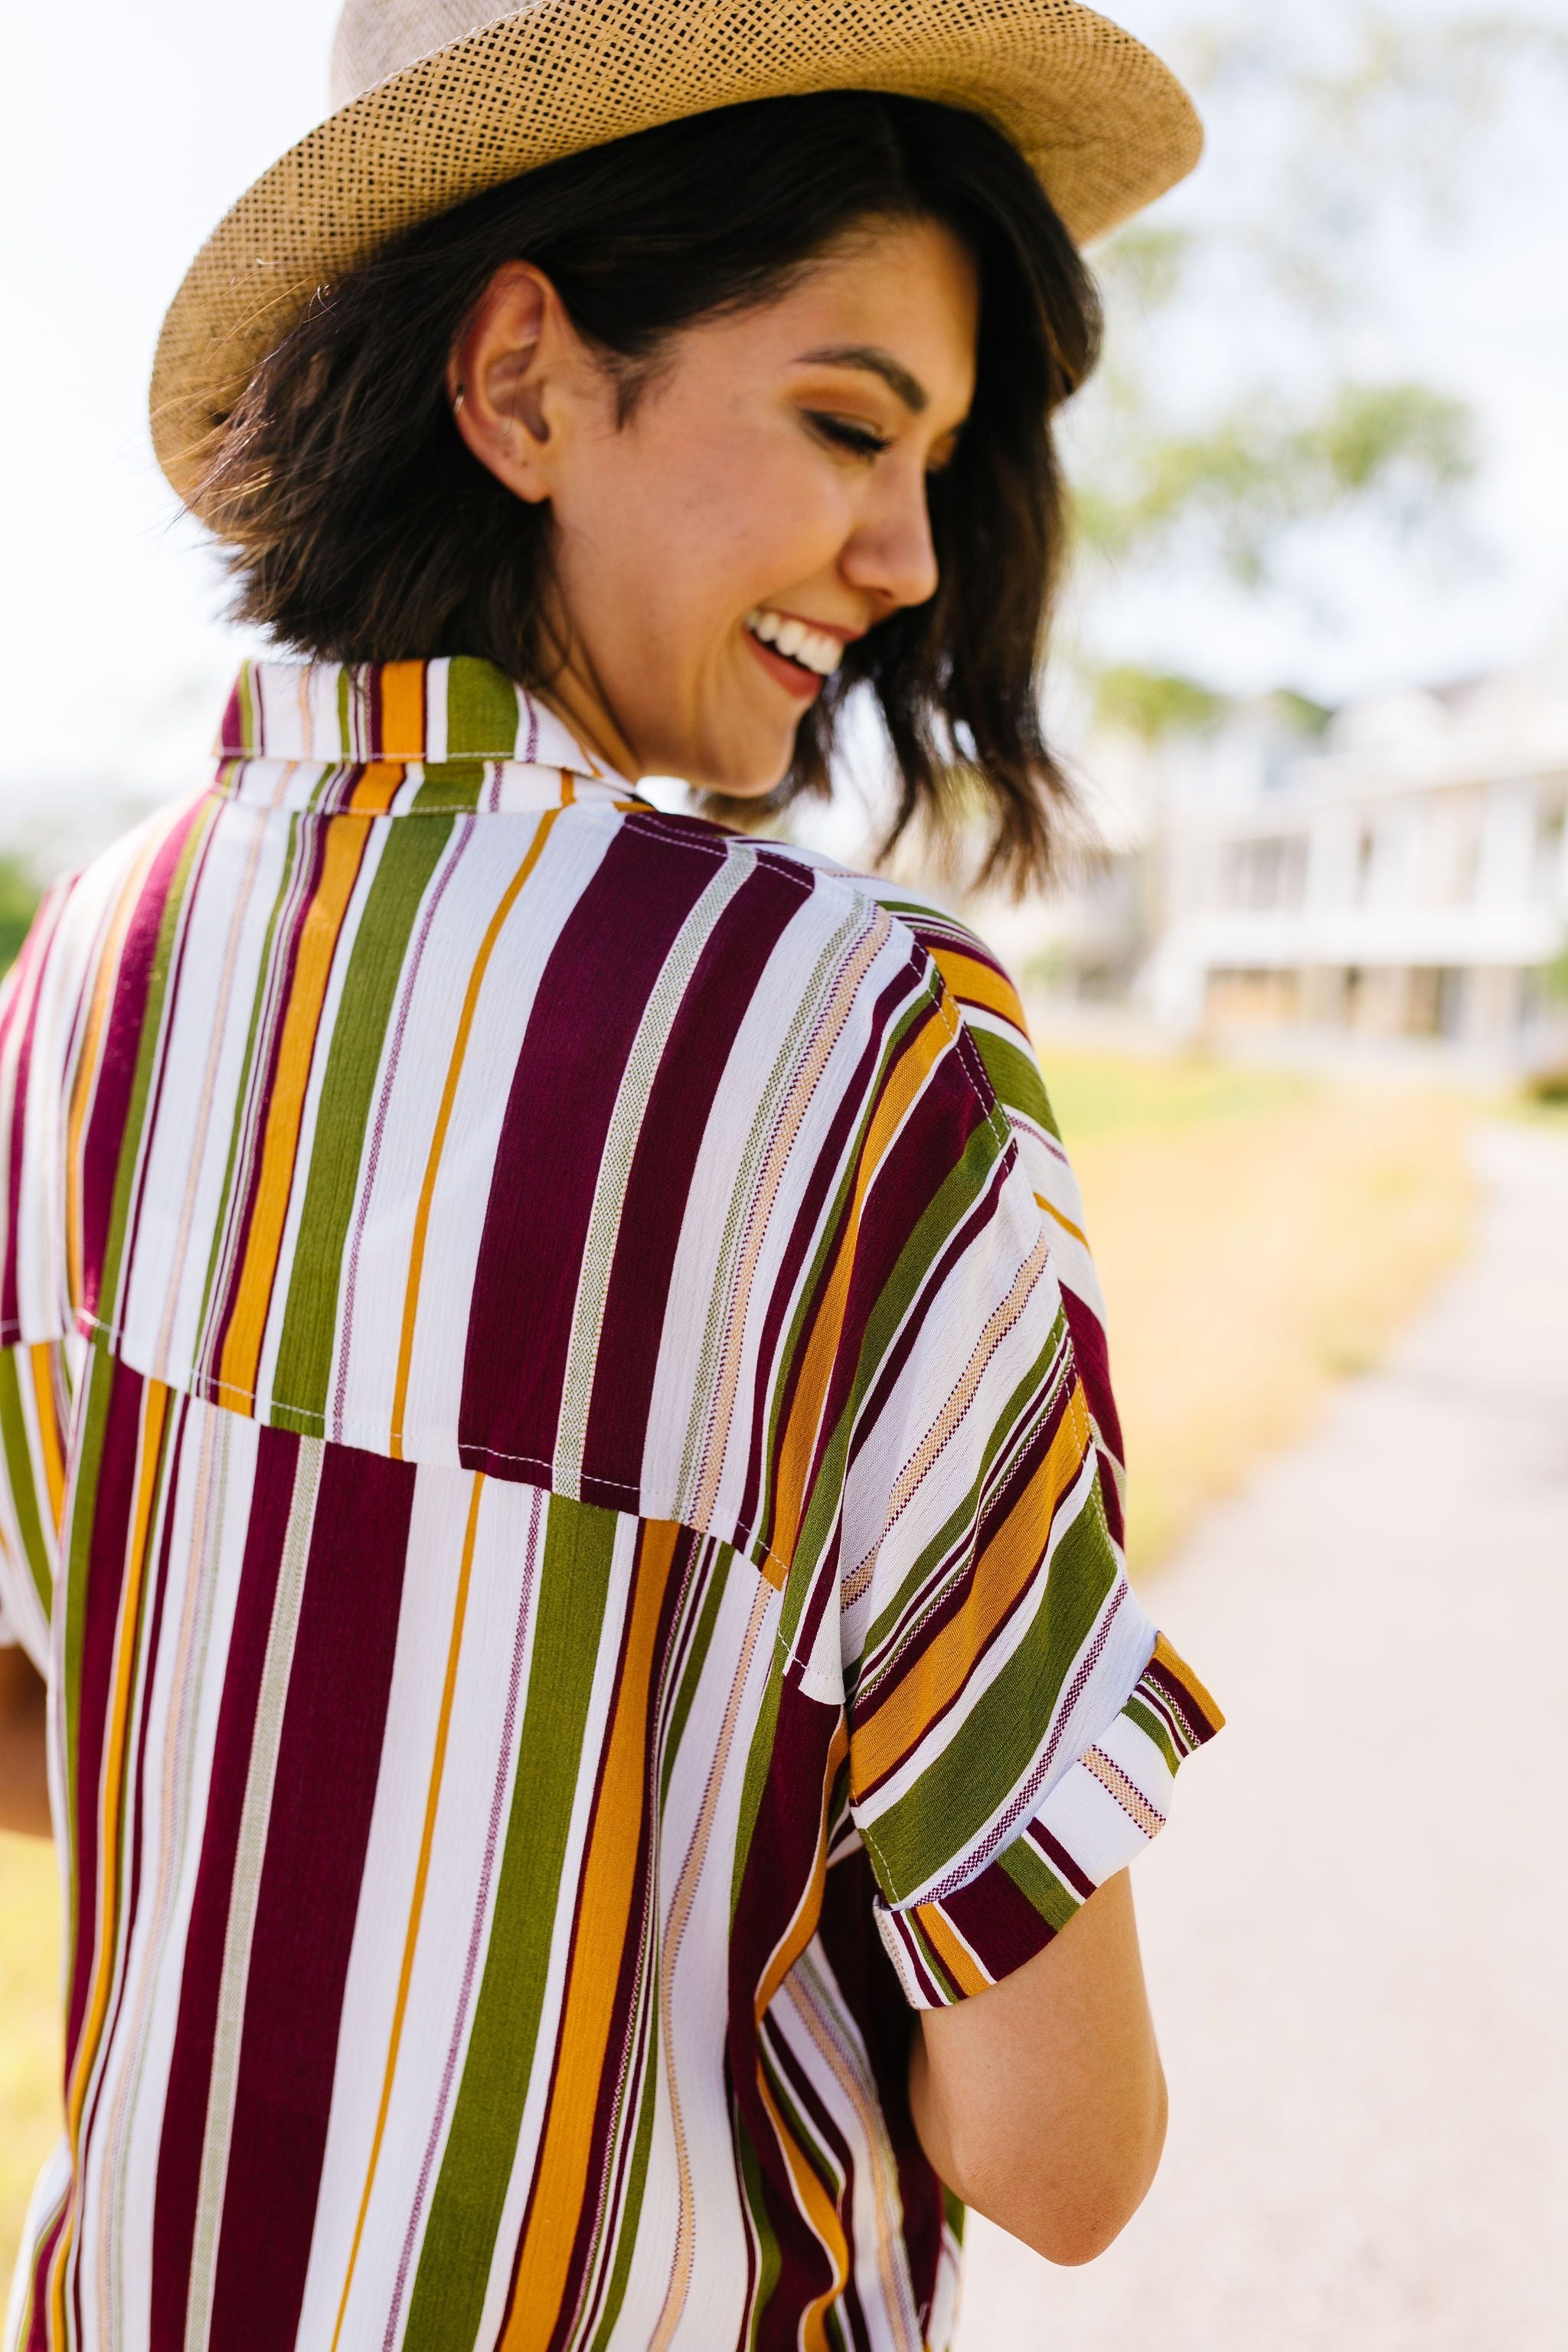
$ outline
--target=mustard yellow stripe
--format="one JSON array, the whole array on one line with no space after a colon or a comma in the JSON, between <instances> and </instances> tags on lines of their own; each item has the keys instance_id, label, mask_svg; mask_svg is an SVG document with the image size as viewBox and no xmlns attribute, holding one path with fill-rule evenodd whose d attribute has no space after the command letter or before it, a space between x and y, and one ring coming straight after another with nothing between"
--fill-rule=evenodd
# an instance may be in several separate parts
<instances>
[{"instance_id":1,"label":"mustard yellow stripe","mask_svg":"<svg viewBox=\"0 0 1568 2352\"><path fill-rule=\"evenodd\" d=\"M829 2352L824 2316L847 2284L849 2271L848 2247L837 2210L805 2151L797 2144L776 2104L759 2055L757 2069L758 2088L789 2170L797 2201L829 2256L833 2281L803 2314L801 2341L814 2352ZM754 1998L754 2014L758 2026L784 1980L812 1940L819 1923L826 1863L826 1801L849 1743L847 1725L841 1717L832 1739L822 1774L823 1807L811 1878L795 1916L762 1974Z\"/></svg>"},{"instance_id":2,"label":"mustard yellow stripe","mask_svg":"<svg viewBox=\"0 0 1568 2352\"><path fill-rule=\"evenodd\" d=\"M400 761L418 755L426 739L425 716L425 663L419 659L385 663L379 674L381 702L381 735L387 760Z\"/></svg>"},{"instance_id":3,"label":"mustard yellow stripe","mask_svg":"<svg viewBox=\"0 0 1568 2352\"><path fill-rule=\"evenodd\" d=\"M964 1602L910 1670L891 1686L886 1698L857 1721L851 1753L852 1781L857 1796L883 1777L911 1750L956 1696L994 1634L1016 1604L1045 1552L1057 1507L1079 1474L1092 1441L1082 1385L1075 1381L1061 1423L1044 1457L996 1533L975 1560Z\"/></svg>"},{"instance_id":4,"label":"mustard yellow stripe","mask_svg":"<svg viewBox=\"0 0 1568 2352\"><path fill-rule=\"evenodd\" d=\"M827 2254L831 2266L830 2281L801 2314L797 2340L805 2352L833 2352L826 2326L826 2313L841 2297L849 2279L849 2255L847 2239L837 2207L805 2151L796 2143L779 2110L765 2077L761 2080L761 2095L789 2169L796 2201Z\"/></svg>"},{"instance_id":5,"label":"mustard yellow stripe","mask_svg":"<svg viewBox=\"0 0 1568 2352\"><path fill-rule=\"evenodd\" d=\"M484 1477L479 1473L473 1478L421 1840L382 2091L365 2179L331 2345L335 2352L341 2338L383 2143L400 2049L427 1883L466 1618Z\"/></svg>"},{"instance_id":6,"label":"mustard yellow stripe","mask_svg":"<svg viewBox=\"0 0 1568 2352\"><path fill-rule=\"evenodd\" d=\"M1043 1210L1062 1228L1080 1243L1086 1249L1089 1245L1086 1235L1079 1226L1064 1215L1047 1197L1037 1192L1034 1197L1037 1205Z\"/></svg>"},{"instance_id":7,"label":"mustard yellow stripe","mask_svg":"<svg viewBox=\"0 0 1568 2352\"><path fill-rule=\"evenodd\" d=\"M443 1089L414 1223L392 1414L390 1450L394 1458L402 1459L403 1431L421 1279L433 1196L445 1142L479 996L490 957L510 909L539 860L559 811L545 812L521 865L502 897L485 931L468 980Z\"/></svg>"},{"instance_id":8,"label":"mustard yellow stripe","mask_svg":"<svg viewBox=\"0 0 1568 2352\"><path fill-rule=\"evenodd\" d=\"M369 835L369 819L346 814L327 821L320 882L303 924L282 1029L255 1190L255 1203L232 1317L225 1339L218 1372L221 1395L227 1402L252 1402L291 1186L307 1087L331 965Z\"/></svg>"},{"instance_id":9,"label":"mustard yellow stripe","mask_svg":"<svg viewBox=\"0 0 1568 2352\"><path fill-rule=\"evenodd\" d=\"M966 1998L987 1989L991 1982L938 1905L931 1904L916 1906L914 1916L931 1944L950 1978Z\"/></svg>"},{"instance_id":10,"label":"mustard yellow stripe","mask_svg":"<svg viewBox=\"0 0 1568 2352\"><path fill-rule=\"evenodd\" d=\"M827 1841L826 1803L849 1746L847 1725L842 1715L832 1737L822 1775L822 1809L811 1877L795 1914L762 1973L754 1999L754 2012L758 2026L784 1980L816 1932L826 1876Z\"/></svg>"},{"instance_id":11,"label":"mustard yellow stripe","mask_svg":"<svg viewBox=\"0 0 1568 2352\"><path fill-rule=\"evenodd\" d=\"M171 1391L162 1383L149 1379L144 1384L137 1485L122 1593L101 1781L95 1971L66 2098L66 2126L72 2154L73 2183L79 2180L81 2117L110 1998L117 1943L118 1853L131 1692L140 1633L140 1614L149 1528L161 1462L162 1440ZM77 2220L76 2190L73 2186L71 2210L57 2247L51 2269L50 2295L58 2343L64 2343L64 2279Z\"/></svg>"},{"instance_id":12,"label":"mustard yellow stripe","mask_svg":"<svg viewBox=\"0 0 1568 2352\"><path fill-rule=\"evenodd\" d=\"M1214 1698L1163 1633L1157 1633L1150 1664L1162 1666L1182 1687L1188 1697L1215 1733L1225 1727L1226 1718Z\"/></svg>"},{"instance_id":13,"label":"mustard yellow stripe","mask_svg":"<svg viewBox=\"0 0 1568 2352\"><path fill-rule=\"evenodd\" d=\"M37 1343L28 1349L47 1495L53 1526L58 1536L63 1521L65 1475L61 1434L58 1417L53 1343Z\"/></svg>"},{"instance_id":14,"label":"mustard yellow stripe","mask_svg":"<svg viewBox=\"0 0 1568 2352\"><path fill-rule=\"evenodd\" d=\"M376 761L367 764L353 786L347 805L352 812L369 815L385 814L405 778L405 769L402 762Z\"/></svg>"},{"instance_id":15,"label":"mustard yellow stripe","mask_svg":"<svg viewBox=\"0 0 1568 2352\"><path fill-rule=\"evenodd\" d=\"M950 1041L951 1032L943 1021L931 1021L917 1034L896 1066L872 1118L859 1157L853 1194L838 1242L837 1255L823 1286L780 1448L771 1550L784 1563L792 1561L805 1504L807 1483L826 1391L841 1336L864 1201L894 1135Z\"/></svg>"},{"instance_id":16,"label":"mustard yellow stripe","mask_svg":"<svg viewBox=\"0 0 1568 2352\"><path fill-rule=\"evenodd\" d=\"M680 1529L673 1523L651 1522L643 1530L617 1701L606 1745L588 1852L585 1858L550 2105L536 2169L528 2229L521 2253L500 2352L532 2352L555 2341L574 2237L584 2202L600 2084L605 2064L615 1998L625 1948L644 1816L643 1790L647 1772L647 1713L658 1625Z\"/></svg>"},{"instance_id":17,"label":"mustard yellow stripe","mask_svg":"<svg viewBox=\"0 0 1568 2352\"><path fill-rule=\"evenodd\" d=\"M963 1002L994 1013L1027 1035L1023 1006L1012 984L989 963L946 947L933 950L933 959L950 991Z\"/></svg>"}]
</instances>

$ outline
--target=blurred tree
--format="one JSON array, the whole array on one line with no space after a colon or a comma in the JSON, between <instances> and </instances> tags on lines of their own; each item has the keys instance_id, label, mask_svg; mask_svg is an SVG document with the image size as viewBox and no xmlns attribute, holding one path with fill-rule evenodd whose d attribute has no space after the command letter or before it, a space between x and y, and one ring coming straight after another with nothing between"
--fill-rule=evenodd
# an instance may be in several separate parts
<instances>
[{"instance_id":1,"label":"blurred tree","mask_svg":"<svg viewBox=\"0 0 1568 2352\"><path fill-rule=\"evenodd\" d=\"M12 856L0 854L0 972L12 965L28 931L42 893L26 870Z\"/></svg>"},{"instance_id":2,"label":"blurred tree","mask_svg":"<svg viewBox=\"0 0 1568 2352\"><path fill-rule=\"evenodd\" d=\"M1082 550L1079 656L1097 710L1145 736L1204 722L1211 688L1105 651L1100 616L1125 582L1309 600L1317 620L1332 620L1331 567L1304 562L1332 522L1394 545L1424 543L1436 557L1466 544L1461 493L1479 458L1473 416L1453 390L1398 374L1370 374L1364 362L1401 236L1440 237L1473 180L1491 127L1526 78L1568 68L1568 28L1517 16L1416 16L1373 5L1184 23L1164 43L1193 84L1210 127L1209 163L1163 215L1131 225L1096 256L1109 323L1105 365L1069 416L1068 444Z\"/></svg>"}]
</instances>

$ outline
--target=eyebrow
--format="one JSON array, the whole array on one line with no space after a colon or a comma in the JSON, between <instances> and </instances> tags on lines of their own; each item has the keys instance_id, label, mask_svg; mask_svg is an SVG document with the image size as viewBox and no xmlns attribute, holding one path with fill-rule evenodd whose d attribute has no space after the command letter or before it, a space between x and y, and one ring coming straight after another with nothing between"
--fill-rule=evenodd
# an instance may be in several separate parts
<instances>
[{"instance_id":1,"label":"eyebrow","mask_svg":"<svg viewBox=\"0 0 1568 2352\"><path fill-rule=\"evenodd\" d=\"M881 347L847 345L818 348L800 355L796 363L839 366L873 373L882 379L911 413L920 414L929 406L929 394L921 382Z\"/></svg>"}]
</instances>

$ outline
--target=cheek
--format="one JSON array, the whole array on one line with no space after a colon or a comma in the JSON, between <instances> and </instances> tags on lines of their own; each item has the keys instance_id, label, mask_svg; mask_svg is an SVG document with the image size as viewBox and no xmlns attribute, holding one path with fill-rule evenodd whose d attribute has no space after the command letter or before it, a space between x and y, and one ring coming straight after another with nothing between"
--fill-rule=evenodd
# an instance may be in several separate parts
<instances>
[{"instance_id":1,"label":"cheek","mask_svg":"<svg viewBox=\"0 0 1568 2352\"><path fill-rule=\"evenodd\" d=\"M616 511L616 532L637 542L637 569L658 583L667 613L694 619L703 612L726 627L755 603L804 582L835 562L847 529L843 491L800 435L785 429L682 435L644 454L644 461L629 471Z\"/></svg>"}]
</instances>

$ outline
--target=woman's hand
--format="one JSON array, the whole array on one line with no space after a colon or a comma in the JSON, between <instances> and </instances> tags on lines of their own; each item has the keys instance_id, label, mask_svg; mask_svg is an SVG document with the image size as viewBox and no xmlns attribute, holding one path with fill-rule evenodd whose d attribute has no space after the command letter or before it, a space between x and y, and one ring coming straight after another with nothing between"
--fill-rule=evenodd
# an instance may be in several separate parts
<instances>
[{"instance_id":1,"label":"woman's hand","mask_svg":"<svg viewBox=\"0 0 1568 2352\"><path fill-rule=\"evenodd\" d=\"M47 1837L51 1830L47 1785L45 1685L20 1647L0 1646L0 1829Z\"/></svg>"},{"instance_id":2,"label":"woman's hand","mask_svg":"<svg viewBox=\"0 0 1568 2352\"><path fill-rule=\"evenodd\" d=\"M916 2130L936 2172L963 2200L1055 2263L1079 2265L1104 2252L1142 2202L1157 2168L1167 2121L1165 2085L1147 2002L1130 1887L1124 1871L1109 1879L1047 1948L1002 1982L953 2006L923 2011L911 2058L910 2089Z\"/></svg>"}]
</instances>

